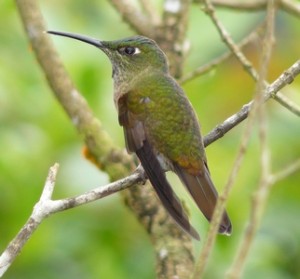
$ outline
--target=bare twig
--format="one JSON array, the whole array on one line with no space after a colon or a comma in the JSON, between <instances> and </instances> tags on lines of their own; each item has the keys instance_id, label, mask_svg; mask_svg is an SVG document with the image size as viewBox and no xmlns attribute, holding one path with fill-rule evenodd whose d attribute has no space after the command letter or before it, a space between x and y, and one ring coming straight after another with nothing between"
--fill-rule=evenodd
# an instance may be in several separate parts
<instances>
[{"instance_id":1,"label":"bare twig","mask_svg":"<svg viewBox=\"0 0 300 279\"><path fill-rule=\"evenodd\" d=\"M49 173L44 186L39 202L35 205L32 213L28 220L14 239L9 244L0 257L0 277L5 273L33 233L44 219L55 213L83 205L102 198L122 190L138 183L142 183L145 179L143 173L140 169L132 174L122 179L109 184L105 186L98 187L90 191L75 197L58 200L52 200L52 194L54 189L56 177L58 170L58 164L56 164L49 169Z\"/></svg>"},{"instance_id":2,"label":"bare twig","mask_svg":"<svg viewBox=\"0 0 300 279\"><path fill-rule=\"evenodd\" d=\"M248 0L244 1L228 0L212 0L211 2L215 7L236 10L250 12L254 12L258 11L265 10L267 6L268 0ZM279 9L285 11L290 14L295 16L298 17L300 16L300 4L295 1L289 0L279 0L275 2ZM194 2L198 3L204 2L201 0L194 0Z\"/></svg>"},{"instance_id":3,"label":"bare twig","mask_svg":"<svg viewBox=\"0 0 300 279\"><path fill-rule=\"evenodd\" d=\"M300 17L300 4L295 1L287 0L282 0L280 1L279 2L279 7L283 10L297 17Z\"/></svg>"},{"instance_id":4,"label":"bare twig","mask_svg":"<svg viewBox=\"0 0 300 279\"><path fill-rule=\"evenodd\" d=\"M45 184L44 189L39 202L35 207L32 214L26 223L22 228L15 238L11 241L5 250L0 257L0 276L1 278L13 262L34 231L36 230L41 221L47 216L43 216L44 213L38 205L42 205L47 199L51 198L55 183L55 181L58 169L58 164L56 164L49 169L49 173Z\"/></svg>"},{"instance_id":5,"label":"bare twig","mask_svg":"<svg viewBox=\"0 0 300 279\"><path fill-rule=\"evenodd\" d=\"M273 174L271 174L270 179L270 183L273 184L274 184L287 177L299 170L300 170L300 159L299 159L294 162L290 164L281 170Z\"/></svg>"},{"instance_id":6,"label":"bare twig","mask_svg":"<svg viewBox=\"0 0 300 279\"><path fill-rule=\"evenodd\" d=\"M272 96L277 101L283 106L287 109L295 114L295 115L300 116L300 108L296 103L292 101L284 95L282 93L278 92Z\"/></svg>"},{"instance_id":7,"label":"bare twig","mask_svg":"<svg viewBox=\"0 0 300 279\"><path fill-rule=\"evenodd\" d=\"M217 126L204 137L204 141L205 147L223 136L234 127L247 118L249 112L253 104L253 100L243 106L239 111L228 118L222 123ZM297 60L291 67L285 71L271 84L267 86L264 91L264 101L269 99L285 86L289 84L293 81L296 76L300 74L300 60Z\"/></svg>"},{"instance_id":8,"label":"bare twig","mask_svg":"<svg viewBox=\"0 0 300 279\"><path fill-rule=\"evenodd\" d=\"M256 71L254 69L251 62L250 62L240 50L240 49L235 43L232 38L223 25L219 20L216 15L215 10L210 0L204 0L205 11L211 19L215 26L222 40L232 52L233 54L243 66L246 71L257 81L258 79L258 75Z\"/></svg>"},{"instance_id":9,"label":"bare twig","mask_svg":"<svg viewBox=\"0 0 300 279\"><path fill-rule=\"evenodd\" d=\"M267 130L266 127L266 118L265 109L261 106L258 107L259 133L259 138L261 147L260 158L261 176L259 185L252 201L252 207L249 222L240 246L236 255L236 257L229 274L229 278L233 279L237 279L241 278L245 263L260 223L269 192L270 180L269 181L270 173L270 155L266 137ZM256 101L261 102L264 98L263 94L264 80L267 74L267 67L270 61L272 45L274 40L273 36L274 32L274 17L275 11L274 2L270 0L268 5L266 21L267 21L266 28L266 32L263 43L260 72L256 92Z\"/></svg>"},{"instance_id":10,"label":"bare twig","mask_svg":"<svg viewBox=\"0 0 300 279\"><path fill-rule=\"evenodd\" d=\"M223 25L216 16L214 7L211 2L212 1L206 0L204 0L205 11L209 16L216 27L223 41L232 52L233 54L243 66L246 72L248 72L252 78L256 81L258 81L259 76L252 64L240 50L240 49L234 42L232 38ZM280 94L274 99L278 101L280 100L280 104L284 104L285 108L290 108L289 104L285 104L286 103L286 99L280 98ZM268 85L267 81L264 81L264 85L266 86ZM290 111L294 113L294 110L290 110Z\"/></svg>"},{"instance_id":11,"label":"bare twig","mask_svg":"<svg viewBox=\"0 0 300 279\"><path fill-rule=\"evenodd\" d=\"M210 71L218 65L225 61L233 55L231 51L229 51L212 60L208 63L198 68L182 77L179 81L182 85L183 84L193 79ZM258 36L258 34L257 34L262 27L261 23L259 26L255 28L252 32L239 42L238 45L239 48L243 48L248 45L252 42L256 40L257 40Z\"/></svg>"}]
</instances>

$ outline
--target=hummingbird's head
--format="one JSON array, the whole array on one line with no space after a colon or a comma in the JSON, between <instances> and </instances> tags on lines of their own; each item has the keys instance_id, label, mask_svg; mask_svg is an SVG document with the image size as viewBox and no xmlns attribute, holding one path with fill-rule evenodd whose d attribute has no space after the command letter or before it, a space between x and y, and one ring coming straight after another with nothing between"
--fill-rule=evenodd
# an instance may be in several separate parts
<instances>
[{"instance_id":1,"label":"hummingbird's head","mask_svg":"<svg viewBox=\"0 0 300 279\"><path fill-rule=\"evenodd\" d=\"M52 31L48 31L48 33L67 37L79 40L95 46L103 51L109 58L112 64L113 70L113 77L117 79L126 77L127 78L134 77L143 71L147 70L152 71L157 71L168 72L168 66L167 59L164 53L154 41L146 37L140 36L135 36L113 41L102 41L84 36L70 33Z\"/></svg>"},{"instance_id":2,"label":"hummingbird's head","mask_svg":"<svg viewBox=\"0 0 300 279\"><path fill-rule=\"evenodd\" d=\"M123 39L114 41L105 41L101 42L103 46L101 50L106 53L110 60L113 66L113 75L126 75L131 74L135 76L145 70L154 71L158 70L159 71L167 72L168 70L167 58L163 52L156 43L156 42L146 37L140 36L135 36Z\"/></svg>"}]
</instances>

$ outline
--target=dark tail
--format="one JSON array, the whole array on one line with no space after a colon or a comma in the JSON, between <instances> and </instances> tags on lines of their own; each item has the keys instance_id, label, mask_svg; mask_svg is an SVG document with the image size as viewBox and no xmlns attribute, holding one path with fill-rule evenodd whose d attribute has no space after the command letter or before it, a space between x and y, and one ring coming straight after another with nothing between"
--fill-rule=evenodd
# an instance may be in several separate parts
<instances>
[{"instance_id":1,"label":"dark tail","mask_svg":"<svg viewBox=\"0 0 300 279\"><path fill-rule=\"evenodd\" d=\"M199 208L207 219L210 221L212 217L216 204L218 196L217 192L212 181L208 170L205 165L205 170L203 175L194 176L190 174L184 169L178 166L175 166L175 170L177 174L190 193ZM229 218L226 212L224 212L222 220L219 229L219 233L224 234L230 235L232 230L232 226Z\"/></svg>"},{"instance_id":2,"label":"dark tail","mask_svg":"<svg viewBox=\"0 0 300 279\"><path fill-rule=\"evenodd\" d=\"M188 218L184 211L180 202L167 180L164 172L161 166L148 141L144 141L144 145L136 151L136 153L147 175L157 194L163 205L168 212L178 224L182 228L194 238L198 240L200 239L199 235L189 222Z\"/></svg>"}]
</instances>

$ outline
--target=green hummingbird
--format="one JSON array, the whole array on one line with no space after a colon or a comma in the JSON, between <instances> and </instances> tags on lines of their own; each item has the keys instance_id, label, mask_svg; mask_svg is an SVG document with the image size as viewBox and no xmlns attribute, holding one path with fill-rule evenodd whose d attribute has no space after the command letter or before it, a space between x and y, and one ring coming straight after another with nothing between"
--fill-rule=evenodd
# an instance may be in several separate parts
<instances>
[{"instance_id":1,"label":"green hummingbird","mask_svg":"<svg viewBox=\"0 0 300 279\"><path fill-rule=\"evenodd\" d=\"M190 223L188 218L178 198L166 178L165 172L170 170L176 173L191 195L195 202L206 218L210 221L215 207L218 195L210 176L204 147L200 130L200 126L193 108L183 90L169 73L167 58L155 41L143 36L135 36L113 41L103 41L76 34L52 31L48 31L48 33L76 39L95 46L105 53L111 61L113 71L112 75L114 83L114 100L118 113L119 124L123 127L127 151L137 155L146 174L163 205L179 226L196 239L200 239L199 235ZM230 235L232 228L230 220L226 212L224 212L218 233Z\"/></svg>"}]
</instances>

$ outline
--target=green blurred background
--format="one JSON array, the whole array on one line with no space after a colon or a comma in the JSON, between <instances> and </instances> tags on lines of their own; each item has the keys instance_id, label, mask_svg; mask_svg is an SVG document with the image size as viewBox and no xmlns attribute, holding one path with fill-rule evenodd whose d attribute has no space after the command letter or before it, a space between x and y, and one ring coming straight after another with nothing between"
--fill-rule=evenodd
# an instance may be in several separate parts
<instances>
[{"instance_id":1,"label":"green blurred background","mask_svg":"<svg viewBox=\"0 0 300 279\"><path fill-rule=\"evenodd\" d=\"M49 168L55 162L61 163L54 198L62 198L78 194L108 182L107 176L99 171L81 156L82 140L77 134L70 121L52 94L38 65L26 37L13 1L2 1L0 8L1 27L0 32L0 241L1 252L26 221L39 197ZM10 279L29 278L34 279L73 278L155 278L153 250L145 232L116 194L99 201L52 216L39 227L4 277ZM273 189L259 230L246 267L244 278L300 278L300 189L299 184L300 176L299 172L276 184ZM55 44L73 80L111 136L120 147L124 146L122 130L118 125L112 97L111 67L107 58L95 48L67 39L54 37ZM226 118L240 109L242 105L251 100L255 84L234 59L230 59L212 72L188 83L184 87L198 114L204 135ZM107 40L116 39L134 34L106 1L39 1L49 29L80 33ZM205 278L223 278L234 257L250 213L251 199L259 178L259 147L257 133L254 131L245 159L229 201L228 210L233 222L234 230L231 238L219 236ZM272 155L272 168L276 171L299 157L300 151L300 123L298 118L273 101L267 103L268 119L268 141ZM195 4L191 10L188 38L191 43L191 51L185 66L185 73L209 61L226 50L211 22ZM270 82L298 59L300 52L300 20L281 11L276 20L276 39L269 75ZM236 155L244 125L244 123L207 148L210 168L216 185L220 189L224 186ZM217 13L236 41L242 38L264 17L262 12L250 13L235 12L230 10ZM208 229L208 223L185 195L192 212L192 220L204 239ZM292 84L284 89L286 95L300 104L300 76ZM244 51L256 66L261 50L259 46L253 44ZM199 255L204 241L195 243L195 254Z\"/></svg>"}]
</instances>

